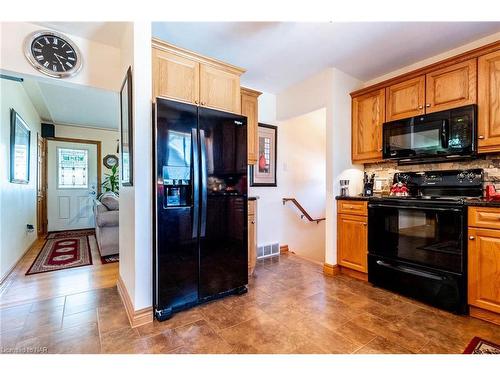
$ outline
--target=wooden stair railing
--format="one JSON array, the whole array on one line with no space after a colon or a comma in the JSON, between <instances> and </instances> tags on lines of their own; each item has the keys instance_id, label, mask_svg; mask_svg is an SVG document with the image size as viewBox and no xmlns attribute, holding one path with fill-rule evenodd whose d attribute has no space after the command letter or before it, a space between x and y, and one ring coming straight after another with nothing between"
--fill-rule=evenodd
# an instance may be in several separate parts
<instances>
[{"instance_id":1,"label":"wooden stair railing","mask_svg":"<svg viewBox=\"0 0 500 375\"><path fill-rule=\"evenodd\" d=\"M282 198L283 205L284 205L289 201L291 202L300 210L301 214L301 218L306 218L311 222L316 222L317 224L322 221L327 219L323 218L313 219L302 206L295 198Z\"/></svg>"}]
</instances>

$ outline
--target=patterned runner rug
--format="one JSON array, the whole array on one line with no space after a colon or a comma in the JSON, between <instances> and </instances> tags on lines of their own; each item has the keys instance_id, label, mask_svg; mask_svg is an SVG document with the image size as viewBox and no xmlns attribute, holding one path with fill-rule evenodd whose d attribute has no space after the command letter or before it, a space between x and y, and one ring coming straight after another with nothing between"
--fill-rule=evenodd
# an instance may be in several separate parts
<instances>
[{"instance_id":1,"label":"patterned runner rug","mask_svg":"<svg viewBox=\"0 0 500 375\"><path fill-rule=\"evenodd\" d=\"M78 231L69 231L48 233L46 242L30 268L25 275L29 275L66 269L84 266L92 264L91 246L96 246L94 230L80 230Z\"/></svg>"},{"instance_id":2,"label":"patterned runner rug","mask_svg":"<svg viewBox=\"0 0 500 375\"><path fill-rule=\"evenodd\" d=\"M500 354L500 346L496 344L480 338L478 337L474 337L469 344L465 350L463 354Z\"/></svg>"}]
</instances>

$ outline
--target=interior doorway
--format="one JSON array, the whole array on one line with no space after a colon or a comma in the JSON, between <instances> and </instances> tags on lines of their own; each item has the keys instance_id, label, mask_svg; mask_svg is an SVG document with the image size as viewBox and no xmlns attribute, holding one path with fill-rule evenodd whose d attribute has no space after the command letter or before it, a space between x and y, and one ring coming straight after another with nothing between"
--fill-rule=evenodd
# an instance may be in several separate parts
<instances>
[{"instance_id":1,"label":"interior doorway","mask_svg":"<svg viewBox=\"0 0 500 375\"><path fill-rule=\"evenodd\" d=\"M53 232L93 228L94 224L93 201L100 194L101 182L101 169L99 161L101 160L101 141L61 138L49 138L47 150L47 193L47 232Z\"/></svg>"},{"instance_id":2,"label":"interior doorway","mask_svg":"<svg viewBox=\"0 0 500 375\"><path fill-rule=\"evenodd\" d=\"M46 139L42 137L38 133L37 144L37 216L37 235L39 239L47 234L47 143Z\"/></svg>"}]
</instances>

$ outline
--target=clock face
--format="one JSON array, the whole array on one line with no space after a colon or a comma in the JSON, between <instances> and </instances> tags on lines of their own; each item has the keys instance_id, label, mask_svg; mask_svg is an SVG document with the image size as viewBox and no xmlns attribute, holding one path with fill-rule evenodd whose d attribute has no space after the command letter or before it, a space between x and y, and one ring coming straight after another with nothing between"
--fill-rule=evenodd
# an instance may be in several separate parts
<instances>
[{"instance_id":1,"label":"clock face","mask_svg":"<svg viewBox=\"0 0 500 375\"><path fill-rule=\"evenodd\" d=\"M67 38L57 33L51 32L45 32L41 31L33 34L28 39L26 45L26 55L31 64L37 69L43 73L53 77L60 78L72 76L77 73L81 66L81 59L77 47Z\"/></svg>"}]
</instances>

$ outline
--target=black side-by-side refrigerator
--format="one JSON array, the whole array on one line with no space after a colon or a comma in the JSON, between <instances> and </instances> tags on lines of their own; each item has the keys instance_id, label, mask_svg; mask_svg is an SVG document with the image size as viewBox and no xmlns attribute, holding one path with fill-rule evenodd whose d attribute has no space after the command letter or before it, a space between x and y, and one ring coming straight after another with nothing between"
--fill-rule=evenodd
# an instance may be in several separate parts
<instances>
[{"instance_id":1,"label":"black side-by-side refrigerator","mask_svg":"<svg viewBox=\"0 0 500 375\"><path fill-rule=\"evenodd\" d=\"M244 293L248 282L247 267L247 118L242 116L178 102L157 98L154 110L155 129L154 140L154 177L155 197L154 208L155 233L153 285L155 315L158 320L168 319L173 313L212 299L235 293Z\"/></svg>"}]
</instances>

